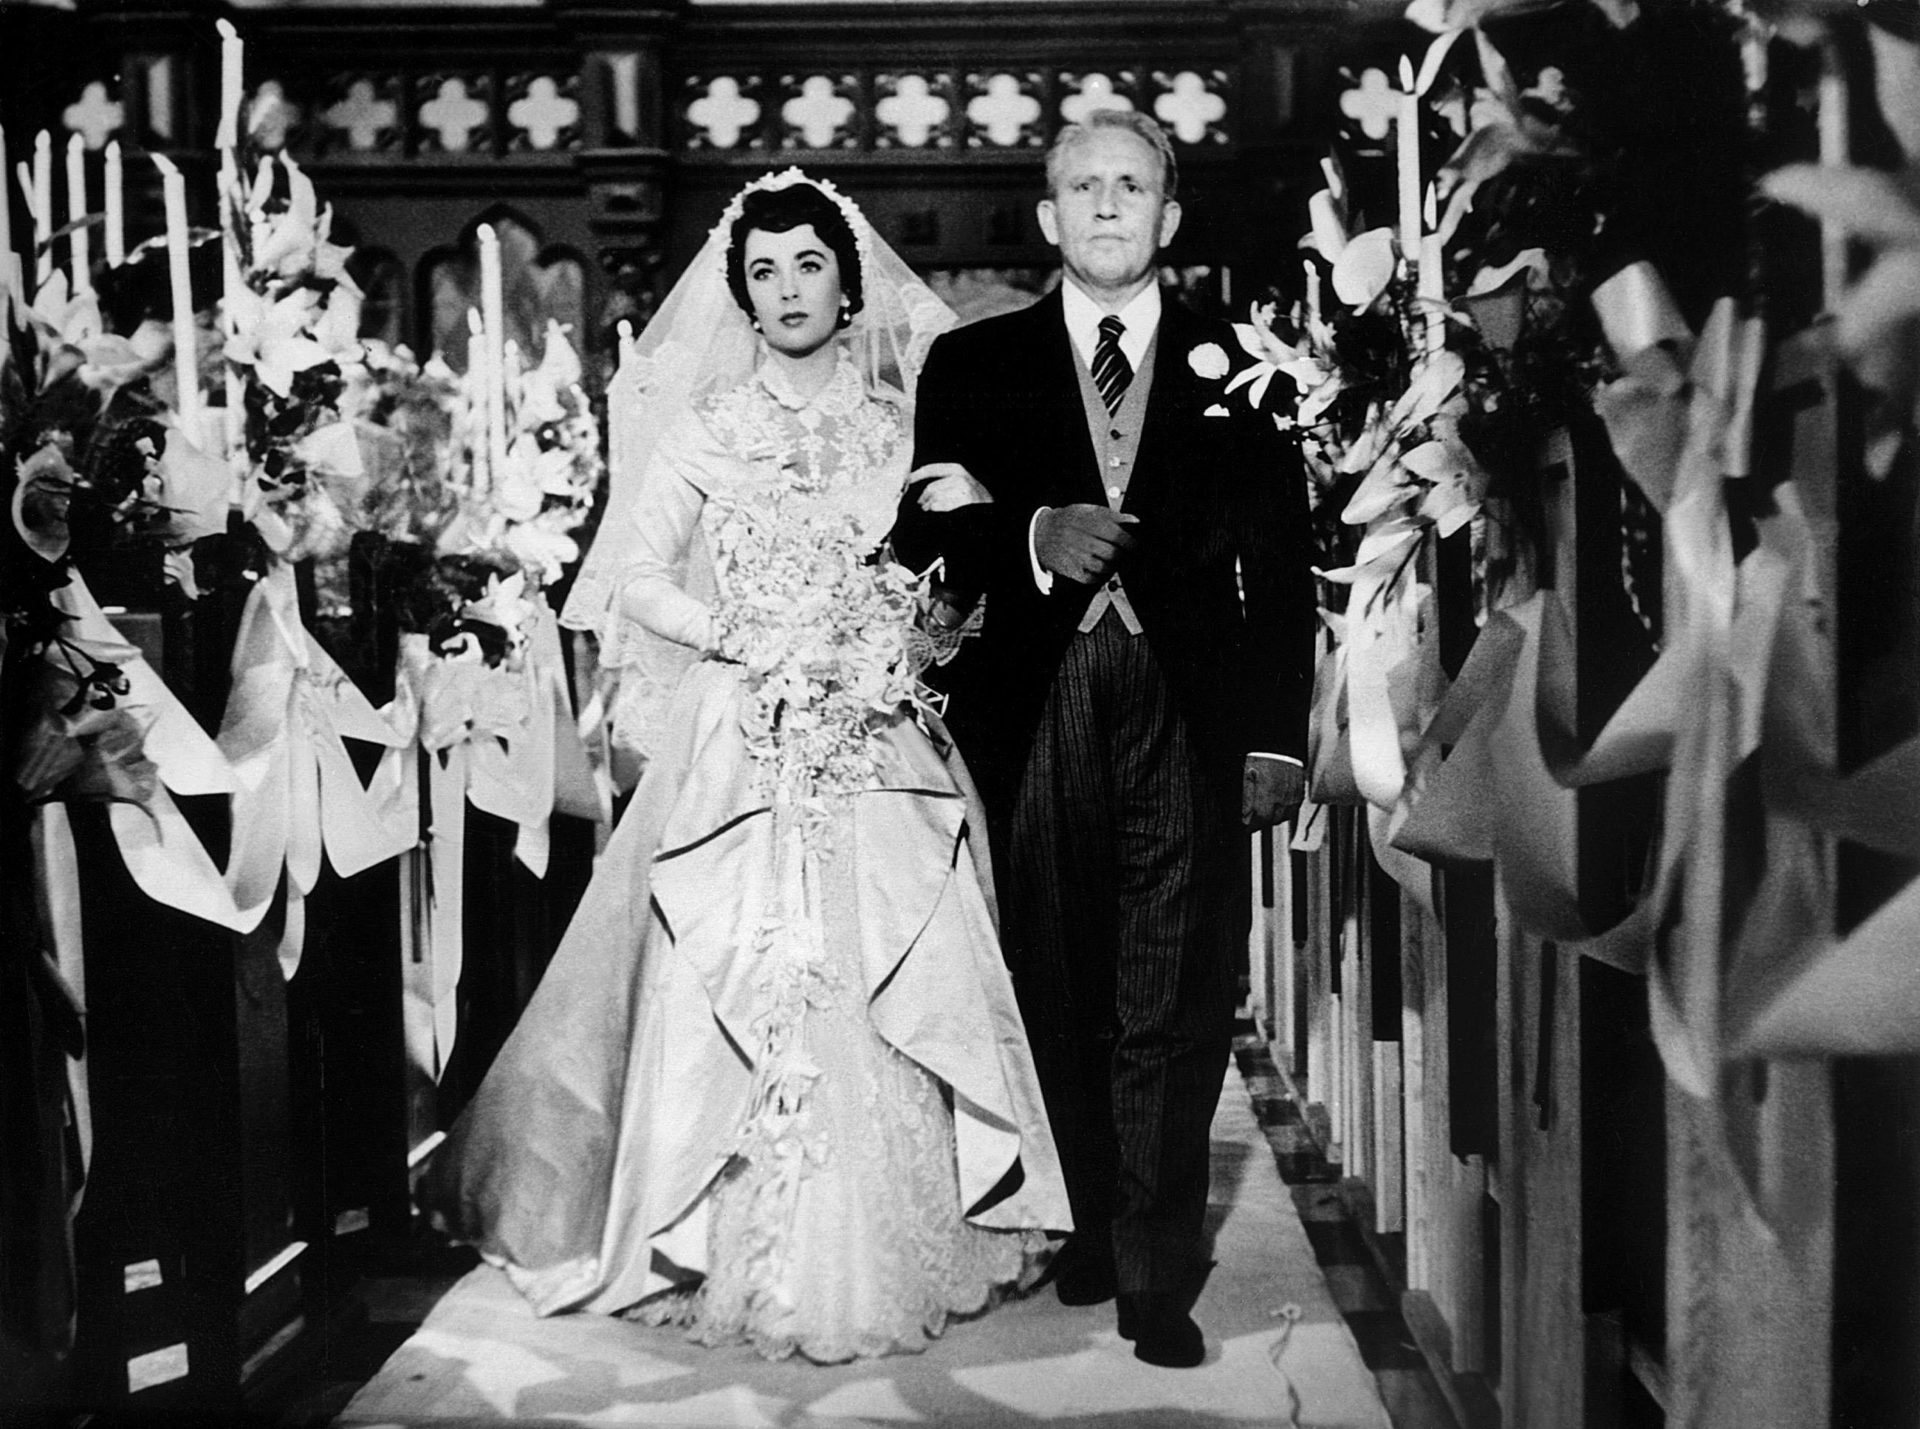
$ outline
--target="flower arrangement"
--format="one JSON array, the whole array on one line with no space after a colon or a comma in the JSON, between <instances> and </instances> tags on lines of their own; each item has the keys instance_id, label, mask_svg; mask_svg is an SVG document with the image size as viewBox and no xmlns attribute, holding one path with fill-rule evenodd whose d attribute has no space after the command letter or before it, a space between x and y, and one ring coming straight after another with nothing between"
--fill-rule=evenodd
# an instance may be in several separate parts
<instances>
[{"instance_id":1,"label":"flower arrangement","mask_svg":"<svg viewBox=\"0 0 1920 1429\"><path fill-rule=\"evenodd\" d=\"M462 509L439 537L442 551L494 559L528 573L536 585L552 585L581 554L573 533L587 521L604 472L598 425L581 384L582 366L560 323L550 321L540 363L526 367L513 344L506 344L505 439L498 470L487 453L478 363L459 382L463 400L453 430L452 480L462 493Z\"/></svg>"},{"instance_id":2,"label":"flower arrangement","mask_svg":"<svg viewBox=\"0 0 1920 1429\"><path fill-rule=\"evenodd\" d=\"M560 579L580 553L574 534L589 517L604 470L595 415L580 385L581 366L557 323L538 367L519 371L511 361L506 386L508 439L497 480L492 472L478 371L456 374L438 354L421 365L407 349L367 343L364 360L349 372L341 410L358 427L365 490L346 520L355 529L384 540L384 560L399 575L396 592L402 630L426 634L436 655L501 664L520 652L543 589Z\"/></svg>"},{"instance_id":3,"label":"flower arrangement","mask_svg":"<svg viewBox=\"0 0 1920 1429\"><path fill-rule=\"evenodd\" d=\"M771 517L766 506L710 496L728 505L718 537L719 548L731 552L727 578L729 594L715 609L718 654L741 665L748 697L742 727L768 791L820 811L825 797L849 794L870 785L876 771L870 734L918 700L917 672L908 655L907 637L919 605L919 578L889 563L868 564L870 542L853 516L838 512L802 514L777 497Z\"/></svg>"},{"instance_id":4,"label":"flower arrangement","mask_svg":"<svg viewBox=\"0 0 1920 1429\"><path fill-rule=\"evenodd\" d=\"M319 207L312 183L292 158L262 156L250 183L234 177L224 195L238 271L229 273L223 307L229 382L229 429L245 452L239 504L272 555L291 562L342 550L350 534L348 511L360 501L364 470L355 429L340 410L348 369L362 358L358 332L362 294L345 267L351 250L330 241L331 209Z\"/></svg>"},{"instance_id":5,"label":"flower arrangement","mask_svg":"<svg viewBox=\"0 0 1920 1429\"><path fill-rule=\"evenodd\" d=\"M1543 440L1582 407L1606 364L1597 324L1582 301L1606 216L1598 168L1574 135L1573 97L1562 74L1546 67L1524 92L1494 45L1478 33L1472 47L1438 42L1423 68L1424 112L1446 123L1455 141L1428 189L1417 254L1388 223L1372 223L1352 199L1337 157L1326 162L1330 185L1311 201L1307 299L1284 315L1276 301L1256 305L1235 331L1252 362L1229 385L1261 408L1276 374L1291 379L1297 399L1275 422L1297 432L1310 478L1323 575L1338 584L1366 583L1371 600L1391 599L1429 538L1450 536L1484 513L1499 517L1491 549L1510 550L1529 503L1530 481Z\"/></svg>"}]
</instances>

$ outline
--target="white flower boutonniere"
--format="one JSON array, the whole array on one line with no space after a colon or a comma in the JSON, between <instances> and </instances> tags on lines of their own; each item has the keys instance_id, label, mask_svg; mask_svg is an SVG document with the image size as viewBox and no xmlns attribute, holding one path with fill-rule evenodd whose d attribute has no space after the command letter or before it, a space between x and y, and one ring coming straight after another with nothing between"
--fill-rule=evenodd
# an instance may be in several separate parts
<instances>
[{"instance_id":1,"label":"white flower boutonniere","mask_svg":"<svg viewBox=\"0 0 1920 1429\"><path fill-rule=\"evenodd\" d=\"M1217 343L1207 342L1193 348L1187 357L1191 369L1199 377L1206 380L1217 380L1226 376L1230 369L1230 363L1226 353Z\"/></svg>"}]
</instances>

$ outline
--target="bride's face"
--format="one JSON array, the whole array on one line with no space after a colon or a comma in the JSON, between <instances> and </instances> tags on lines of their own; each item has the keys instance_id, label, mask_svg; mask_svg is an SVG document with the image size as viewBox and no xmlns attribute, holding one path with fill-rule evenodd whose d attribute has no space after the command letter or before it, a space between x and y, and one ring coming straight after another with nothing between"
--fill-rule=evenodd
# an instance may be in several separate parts
<instances>
[{"instance_id":1,"label":"bride's face","mask_svg":"<svg viewBox=\"0 0 1920 1429\"><path fill-rule=\"evenodd\" d=\"M843 295L837 257L831 247L817 236L811 224L780 233L751 229L744 242L743 271L754 314L770 347L788 356L803 357L818 350L834 338Z\"/></svg>"}]
</instances>

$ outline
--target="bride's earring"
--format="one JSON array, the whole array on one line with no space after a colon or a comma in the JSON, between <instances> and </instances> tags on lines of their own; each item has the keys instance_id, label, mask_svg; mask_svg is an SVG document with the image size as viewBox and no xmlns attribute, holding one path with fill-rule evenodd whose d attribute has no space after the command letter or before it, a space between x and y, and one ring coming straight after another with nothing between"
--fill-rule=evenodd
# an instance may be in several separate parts
<instances>
[{"instance_id":1,"label":"bride's earring","mask_svg":"<svg viewBox=\"0 0 1920 1429\"><path fill-rule=\"evenodd\" d=\"M853 319L850 299L842 297L837 323L838 328L843 329L850 327Z\"/></svg>"}]
</instances>

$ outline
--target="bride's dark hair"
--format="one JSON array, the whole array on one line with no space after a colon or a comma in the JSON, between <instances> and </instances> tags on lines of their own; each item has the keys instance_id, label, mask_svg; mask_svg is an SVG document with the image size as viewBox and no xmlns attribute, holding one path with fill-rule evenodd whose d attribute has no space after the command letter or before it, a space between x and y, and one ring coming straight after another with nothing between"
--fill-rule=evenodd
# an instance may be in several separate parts
<instances>
[{"instance_id":1,"label":"bride's dark hair","mask_svg":"<svg viewBox=\"0 0 1920 1429\"><path fill-rule=\"evenodd\" d=\"M741 214L731 226L727 256L727 278L730 291L739 307L751 317L754 311L747 289L744 267L744 249L747 235L754 230L780 234L809 224L837 257L842 292L847 302L846 320L859 312L863 305L861 270L857 241L839 205L812 184L802 182L776 189L757 189L744 196Z\"/></svg>"}]
</instances>

